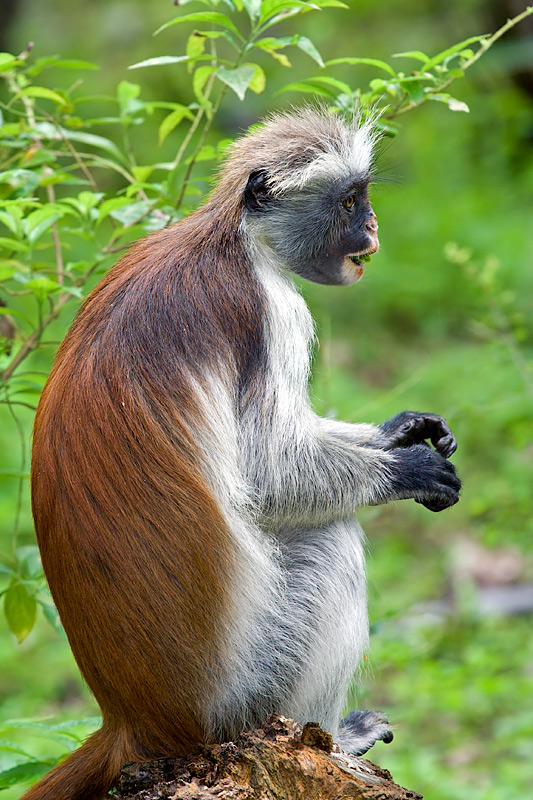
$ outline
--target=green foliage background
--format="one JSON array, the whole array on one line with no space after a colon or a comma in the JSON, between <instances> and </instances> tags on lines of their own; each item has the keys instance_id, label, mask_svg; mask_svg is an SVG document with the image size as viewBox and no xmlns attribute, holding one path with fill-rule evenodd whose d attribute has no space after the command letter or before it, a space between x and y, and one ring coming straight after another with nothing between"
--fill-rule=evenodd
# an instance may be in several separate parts
<instances>
[{"instance_id":1,"label":"green foliage background","mask_svg":"<svg viewBox=\"0 0 533 800\"><path fill-rule=\"evenodd\" d=\"M526 26L521 38L508 37L454 86L454 94L469 105L471 114L453 113L435 102L395 120L400 136L385 143L379 164L384 181L375 186L373 201L380 223L381 250L366 270L365 280L351 289L301 284L319 325L320 346L315 361L313 396L317 411L351 421L381 421L406 408L433 410L448 418L460 444L454 460L465 482L461 504L436 517L410 501L362 512L369 541L369 595L373 630L372 649L356 702L385 710L398 728L391 746L376 745L370 756L393 772L395 779L435 800L524 798L533 784L531 745L533 733L533 647L530 616L481 615L474 582L459 579L455 562L461 542L473 540L492 550L512 547L523 562L521 581L531 581L531 500L533 480L532 269L533 99L512 81L513 70L533 68ZM143 99L189 103L193 98L186 69L172 66L129 73L126 66L165 53L182 54L189 31L179 24L152 40L151 32L177 14L169 0L94 0L82 7L67 0L26 1L4 47L16 54L34 40L36 57L52 54L99 63L102 70L83 73L84 93L110 96L122 80L140 82ZM82 683L65 640L39 612L36 626L20 646L5 625L0 631L0 678L1 720L48 717L63 728L11 725L0 732L0 771L27 760L19 748L48 763L75 744L90 728L97 708ZM471 35L493 31L506 20L499 3L454 0L446 4L360 0L347 10L334 8L286 21L283 35L301 34L314 41L324 58L349 55L390 60L390 54L414 49L434 53ZM274 94L282 85L320 73L304 51L293 49L289 54L294 70L290 73L276 60L261 61L268 76L267 93L226 98L207 140L212 144L245 128L267 111L301 101L301 94ZM11 554L21 467L20 439L7 406L0 406L0 551ZM183 138L182 128L175 128L158 150L157 129L163 117L156 111L146 126L129 130L141 165L172 159ZM44 371L76 308L67 306L50 333L51 344L31 359L32 369ZM363 88L376 73L371 67L343 65L332 75ZM26 483L17 543L22 548L34 545ZM27 579L38 573L31 548L20 553ZM32 413L21 408L17 416L28 441ZM58 70L50 87L68 86L72 76ZM452 612L439 613L426 604L444 597ZM95 101L95 116L111 114L109 100ZM19 787L4 791L6 800L21 796ZM112 138L117 131L104 125L99 132Z\"/></svg>"}]
</instances>

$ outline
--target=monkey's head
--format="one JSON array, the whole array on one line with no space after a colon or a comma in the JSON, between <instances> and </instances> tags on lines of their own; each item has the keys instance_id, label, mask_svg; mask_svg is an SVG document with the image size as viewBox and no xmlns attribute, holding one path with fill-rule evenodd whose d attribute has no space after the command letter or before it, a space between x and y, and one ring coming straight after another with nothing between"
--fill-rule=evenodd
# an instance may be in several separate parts
<instances>
[{"instance_id":1,"label":"monkey's head","mask_svg":"<svg viewBox=\"0 0 533 800\"><path fill-rule=\"evenodd\" d=\"M372 152L377 136L371 124L347 123L338 116L319 110L306 108L294 113L274 116L258 129L237 141L222 177L221 186L240 198L244 227L254 239L267 245L283 266L312 281L325 284L353 284L363 275L363 262L378 249L377 221L369 201L368 194L372 165Z\"/></svg>"}]
</instances>

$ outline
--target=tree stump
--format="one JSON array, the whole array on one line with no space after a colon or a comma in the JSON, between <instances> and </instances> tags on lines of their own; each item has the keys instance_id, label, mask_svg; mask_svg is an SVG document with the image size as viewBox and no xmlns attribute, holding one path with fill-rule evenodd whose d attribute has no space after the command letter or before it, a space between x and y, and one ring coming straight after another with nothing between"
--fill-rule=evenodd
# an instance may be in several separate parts
<instances>
[{"instance_id":1,"label":"tree stump","mask_svg":"<svg viewBox=\"0 0 533 800\"><path fill-rule=\"evenodd\" d=\"M347 754L334 744L331 736L313 722L302 727L292 720L273 715L262 728L244 733L235 742L199 747L196 752L185 758L164 758L148 762L132 762L123 767L116 797L122 800L224 800L364 800L422 800L421 795L403 788L394 783L389 772L364 759Z\"/></svg>"}]
</instances>

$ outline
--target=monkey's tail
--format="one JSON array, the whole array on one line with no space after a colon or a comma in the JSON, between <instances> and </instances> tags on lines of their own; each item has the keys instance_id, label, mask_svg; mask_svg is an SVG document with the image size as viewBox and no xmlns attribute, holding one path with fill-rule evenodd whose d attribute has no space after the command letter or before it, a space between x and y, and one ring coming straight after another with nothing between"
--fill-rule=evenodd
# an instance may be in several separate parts
<instances>
[{"instance_id":1,"label":"monkey's tail","mask_svg":"<svg viewBox=\"0 0 533 800\"><path fill-rule=\"evenodd\" d=\"M89 737L82 746L71 754L47 774L23 796L21 800L102 800L120 775L121 766L126 762L134 759L134 754L125 741L120 731L112 730L104 726Z\"/></svg>"}]
</instances>

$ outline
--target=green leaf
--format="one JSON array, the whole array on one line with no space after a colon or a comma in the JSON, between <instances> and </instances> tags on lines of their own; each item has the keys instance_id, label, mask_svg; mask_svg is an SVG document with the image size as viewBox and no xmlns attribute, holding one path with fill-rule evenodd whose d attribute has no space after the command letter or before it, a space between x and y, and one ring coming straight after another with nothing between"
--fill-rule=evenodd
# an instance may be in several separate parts
<instances>
[{"instance_id":1,"label":"green leaf","mask_svg":"<svg viewBox=\"0 0 533 800\"><path fill-rule=\"evenodd\" d=\"M313 5L319 8L335 7L347 9L350 7L339 0L313 0L312 5Z\"/></svg>"},{"instance_id":2,"label":"green leaf","mask_svg":"<svg viewBox=\"0 0 533 800\"><path fill-rule=\"evenodd\" d=\"M323 59L311 40L304 36L298 35L295 38L296 40L294 44L300 49L312 58L319 66L324 67L325 65Z\"/></svg>"},{"instance_id":3,"label":"green leaf","mask_svg":"<svg viewBox=\"0 0 533 800\"><path fill-rule=\"evenodd\" d=\"M16 206L13 206L6 211L0 211L0 222L4 224L14 235L18 236L22 230L22 220L21 222L22 215Z\"/></svg>"},{"instance_id":4,"label":"green leaf","mask_svg":"<svg viewBox=\"0 0 533 800\"><path fill-rule=\"evenodd\" d=\"M0 283L4 282L11 279L18 271L18 267L0 263ZM8 313L7 309L3 308L0 308L0 314Z\"/></svg>"},{"instance_id":5,"label":"green leaf","mask_svg":"<svg viewBox=\"0 0 533 800\"><path fill-rule=\"evenodd\" d=\"M15 190L19 190L19 194L32 194L40 182L41 177L39 173L32 170L19 168L5 171L0 174L0 183L6 184Z\"/></svg>"},{"instance_id":6,"label":"green leaf","mask_svg":"<svg viewBox=\"0 0 533 800\"><path fill-rule=\"evenodd\" d=\"M30 595L24 585L14 581L9 587L4 596L4 609L5 615L9 628L15 635L20 643L26 638L33 628L35 622L36 612L36 602L34 597Z\"/></svg>"},{"instance_id":7,"label":"green leaf","mask_svg":"<svg viewBox=\"0 0 533 800\"><path fill-rule=\"evenodd\" d=\"M336 93L330 90L315 84L299 82L285 85L275 92L275 96L283 92L293 91L331 98L336 98Z\"/></svg>"},{"instance_id":8,"label":"green leaf","mask_svg":"<svg viewBox=\"0 0 533 800\"><path fill-rule=\"evenodd\" d=\"M392 67L388 63L381 60L370 58L346 57L338 58L327 61L325 65L328 67L340 64L357 65L364 65L373 66L387 72L387 73L396 78L396 73Z\"/></svg>"},{"instance_id":9,"label":"green leaf","mask_svg":"<svg viewBox=\"0 0 533 800\"><path fill-rule=\"evenodd\" d=\"M19 755L23 755L27 758L32 758L31 754L21 748L17 743L4 740L0 740L0 751L7 752Z\"/></svg>"},{"instance_id":10,"label":"green leaf","mask_svg":"<svg viewBox=\"0 0 533 800\"><path fill-rule=\"evenodd\" d=\"M451 111L465 112L469 113L470 110L468 106L465 102L455 99L457 98L450 97L448 101L448 106Z\"/></svg>"},{"instance_id":11,"label":"green leaf","mask_svg":"<svg viewBox=\"0 0 533 800\"><path fill-rule=\"evenodd\" d=\"M457 111L469 113L470 110L467 104L459 100L446 93L433 93L426 95L427 99L438 102L445 103L451 111Z\"/></svg>"},{"instance_id":12,"label":"green leaf","mask_svg":"<svg viewBox=\"0 0 533 800\"><path fill-rule=\"evenodd\" d=\"M250 90L257 94L259 94L263 92L266 86L266 76L264 70L258 65L254 63L248 63L243 66L251 67L254 71L254 75L249 85Z\"/></svg>"},{"instance_id":13,"label":"green leaf","mask_svg":"<svg viewBox=\"0 0 533 800\"><path fill-rule=\"evenodd\" d=\"M140 85L124 80L119 83L117 90L117 98L119 105L121 116L133 115L144 108L144 104L138 100L141 89Z\"/></svg>"},{"instance_id":14,"label":"green leaf","mask_svg":"<svg viewBox=\"0 0 533 800\"><path fill-rule=\"evenodd\" d=\"M330 87L344 93L349 94L351 93L351 87L346 83L337 79L325 76L317 76L308 80L315 85L323 86L327 88Z\"/></svg>"},{"instance_id":15,"label":"green leaf","mask_svg":"<svg viewBox=\"0 0 533 800\"><path fill-rule=\"evenodd\" d=\"M17 548L16 553L17 563L19 574L26 579L34 579L42 576L42 566L39 548L35 545L28 545L26 546ZM42 385L35 386L39 392L42 391ZM23 476L29 479L29 472Z\"/></svg>"},{"instance_id":16,"label":"green leaf","mask_svg":"<svg viewBox=\"0 0 533 800\"><path fill-rule=\"evenodd\" d=\"M22 783L32 782L41 777L49 771L54 762L38 761L36 760L23 763L0 772L0 789L4 789Z\"/></svg>"},{"instance_id":17,"label":"green leaf","mask_svg":"<svg viewBox=\"0 0 533 800\"><path fill-rule=\"evenodd\" d=\"M194 161L195 163L200 162L204 162L213 160L217 158L217 152L213 145L204 145L196 156L194 156ZM190 157L185 163L192 163L193 157ZM202 194L202 190L198 190L197 194ZM194 187L195 193L198 187Z\"/></svg>"},{"instance_id":18,"label":"green leaf","mask_svg":"<svg viewBox=\"0 0 533 800\"><path fill-rule=\"evenodd\" d=\"M155 36L164 30L174 25L189 22L208 22L212 24L218 25L232 31L242 40L242 37L239 30L227 15L216 12L197 12L176 18L166 23L156 30L154 34Z\"/></svg>"},{"instance_id":19,"label":"green leaf","mask_svg":"<svg viewBox=\"0 0 533 800\"><path fill-rule=\"evenodd\" d=\"M42 608L44 617L51 626L59 633L64 635L64 631L57 610L54 605L48 604L41 602L40 604Z\"/></svg>"},{"instance_id":20,"label":"green leaf","mask_svg":"<svg viewBox=\"0 0 533 800\"><path fill-rule=\"evenodd\" d=\"M302 82L290 84L282 88L279 92L292 91L298 91L315 94L332 98L336 98L339 93L345 93L351 95L351 89L348 84L333 78L325 76L317 76L307 79Z\"/></svg>"},{"instance_id":21,"label":"green leaf","mask_svg":"<svg viewBox=\"0 0 533 800\"><path fill-rule=\"evenodd\" d=\"M261 8L261 0L242 0L245 9L250 19L254 22L259 16Z\"/></svg>"},{"instance_id":22,"label":"green leaf","mask_svg":"<svg viewBox=\"0 0 533 800\"><path fill-rule=\"evenodd\" d=\"M140 183L145 183L148 179L153 171L153 166L148 165L146 166L139 166L132 167L132 172L136 181Z\"/></svg>"},{"instance_id":23,"label":"green leaf","mask_svg":"<svg viewBox=\"0 0 533 800\"><path fill-rule=\"evenodd\" d=\"M153 202L144 200L143 201L133 202L129 202L122 207L117 207L109 212L109 216L117 220L125 228L129 227L140 220L150 212L153 206Z\"/></svg>"},{"instance_id":24,"label":"green leaf","mask_svg":"<svg viewBox=\"0 0 533 800\"><path fill-rule=\"evenodd\" d=\"M425 95L424 88L420 80L414 80L406 81L400 81L400 83L405 90L406 90L413 102L420 103L424 99Z\"/></svg>"},{"instance_id":25,"label":"green leaf","mask_svg":"<svg viewBox=\"0 0 533 800\"><path fill-rule=\"evenodd\" d=\"M0 72L6 71L18 64L22 63L17 57L7 52L0 52Z\"/></svg>"},{"instance_id":26,"label":"green leaf","mask_svg":"<svg viewBox=\"0 0 533 800\"><path fill-rule=\"evenodd\" d=\"M23 97L28 97L52 100L54 102L61 105L65 105L67 101L61 95L54 91L44 87L38 86L30 86L20 91L14 96L13 101L15 101Z\"/></svg>"},{"instance_id":27,"label":"green leaf","mask_svg":"<svg viewBox=\"0 0 533 800\"><path fill-rule=\"evenodd\" d=\"M99 135L85 132L72 131L57 125L47 122L39 122L34 125L33 130L41 137L55 141L61 140L81 142L95 148L104 150L112 155L118 160L124 163L128 162L114 143L108 139Z\"/></svg>"},{"instance_id":28,"label":"green leaf","mask_svg":"<svg viewBox=\"0 0 533 800\"><path fill-rule=\"evenodd\" d=\"M187 62L190 58L186 56L163 56L147 59L129 66L128 69L136 69L151 66L157 66L180 63Z\"/></svg>"},{"instance_id":29,"label":"green leaf","mask_svg":"<svg viewBox=\"0 0 533 800\"><path fill-rule=\"evenodd\" d=\"M275 17L289 15L293 12L308 11L313 10L313 5L302 0L264 0L261 5L260 23L262 24Z\"/></svg>"},{"instance_id":30,"label":"green leaf","mask_svg":"<svg viewBox=\"0 0 533 800\"><path fill-rule=\"evenodd\" d=\"M0 237L0 247L1 247L9 251L25 252L28 250L28 246L23 242L13 239L6 237Z\"/></svg>"},{"instance_id":31,"label":"green leaf","mask_svg":"<svg viewBox=\"0 0 533 800\"><path fill-rule=\"evenodd\" d=\"M209 103L203 93L203 90L209 78L216 70L215 66L206 65L196 69L193 75L193 90L198 101L203 107L208 107Z\"/></svg>"},{"instance_id":32,"label":"green leaf","mask_svg":"<svg viewBox=\"0 0 533 800\"><path fill-rule=\"evenodd\" d=\"M443 51L424 63L421 69L424 71L430 70L447 59L463 50L471 44L482 40L486 38L485 34L471 37Z\"/></svg>"},{"instance_id":33,"label":"green leaf","mask_svg":"<svg viewBox=\"0 0 533 800\"><path fill-rule=\"evenodd\" d=\"M49 229L55 222L67 213L66 207L57 204L50 204L30 213L24 221L24 228L29 240L31 244L35 243L45 231Z\"/></svg>"},{"instance_id":34,"label":"green leaf","mask_svg":"<svg viewBox=\"0 0 533 800\"><path fill-rule=\"evenodd\" d=\"M256 73L254 67L248 66L242 66L231 70L221 67L217 69L216 73L218 78L232 89L242 102L244 99L246 92L254 79Z\"/></svg>"},{"instance_id":35,"label":"green leaf","mask_svg":"<svg viewBox=\"0 0 533 800\"><path fill-rule=\"evenodd\" d=\"M417 50L412 51L407 51L393 54L393 58L398 58L402 57L411 58L424 62L428 61L429 57L424 52Z\"/></svg>"},{"instance_id":36,"label":"green leaf","mask_svg":"<svg viewBox=\"0 0 533 800\"><path fill-rule=\"evenodd\" d=\"M176 108L168 115L164 118L159 127L158 135L159 145L161 146L167 137L181 122L186 117L192 120L193 116L192 112L184 105L180 105Z\"/></svg>"},{"instance_id":37,"label":"green leaf","mask_svg":"<svg viewBox=\"0 0 533 800\"><path fill-rule=\"evenodd\" d=\"M25 288L30 289L41 303L45 301L48 296L62 289L63 287L55 281L45 276L42 276L33 278L25 283Z\"/></svg>"},{"instance_id":38,"label":"green leaf","mask_svg":"<svg viewBox=\"0 0 533 800\"><path fill-rule=\"evenodd\" d=\"M291 67L291 63L286 55L277 51L288 46L292 43L294 37L285 37L277 39L273 37L267 37L256 41L253 45L253 47L265 51L285 67Z\"/></svg>"},{"instance_id":39,"label":"green leaf","mask_svg":"<svg viewBox=\"0 0 533 800\"><path fill-rule=\"evenodd\" d=\"M186 53L190 61L193 60L204 53L207 36L195 30L188 38L186 46ZM221 36L223 32L219 32Z\"/></svg>"},{"instance_id":40,"label":"green leaf","mask_svg":"<svg viewBox=\"0 0 533 800\"><path fill-rule=\"evenodd\" d=\"M118 209L122 208L131 204L131 201L124 197L113 197L103 202L99 210L99 214L98 221L100 222L112 214L112 212Z\"/></svg>"}]
</instances>

